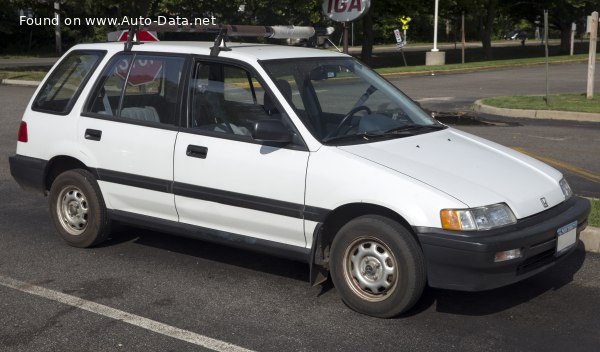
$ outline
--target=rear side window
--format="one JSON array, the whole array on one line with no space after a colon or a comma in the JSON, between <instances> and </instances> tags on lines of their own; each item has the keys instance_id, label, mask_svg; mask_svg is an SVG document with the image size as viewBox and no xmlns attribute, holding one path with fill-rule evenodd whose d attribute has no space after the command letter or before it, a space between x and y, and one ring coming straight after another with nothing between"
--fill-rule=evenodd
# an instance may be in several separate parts
<instances>
[{"instance_id":1,"label":"rear side window","mask_svg":"<svg viewBox=\"0 0 600 352\"><path fill-rule=\"evenodd\" d=\"M92 93L85 112L110 117L126 122L151 122L172 125L178 125L177 104L185 58L181 57L125 53L117 55L105 69L95 89Z\"/></svg>"},{"instance_id":2,"label":"rear side window","mask_svg":"<svg viewBox=\"0 0 600 352\"><path fill-rule=\"evenodd\" d=\"M46 112L63 115L68 114L71 110L86 83L105 54L103 51L73 51L66 57L61 62L44 84L34 101L32 107L33 110Z\"/></svg>"}]
</instances>

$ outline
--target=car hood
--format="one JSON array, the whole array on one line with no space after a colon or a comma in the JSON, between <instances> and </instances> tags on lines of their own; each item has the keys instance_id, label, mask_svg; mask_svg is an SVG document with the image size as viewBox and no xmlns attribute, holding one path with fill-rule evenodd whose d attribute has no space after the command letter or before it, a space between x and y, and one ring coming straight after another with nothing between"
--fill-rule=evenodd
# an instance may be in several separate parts
<instances>
[{"instance_id":1,"label":"car hood","mask_svg":"<svg viewBox=\"0 0 600 352\"><path fill-rule=\"evenodd\" d=\"M507 203L519 219L532 215L563 202L565 198L559 185L562 174L544 163L500 145L472 135L450 128L441 131L373 143L337 147L342 150L386 167L427 184L457 199L470 207L484 206L499 203Z\"/></svg>"}]
</instances>

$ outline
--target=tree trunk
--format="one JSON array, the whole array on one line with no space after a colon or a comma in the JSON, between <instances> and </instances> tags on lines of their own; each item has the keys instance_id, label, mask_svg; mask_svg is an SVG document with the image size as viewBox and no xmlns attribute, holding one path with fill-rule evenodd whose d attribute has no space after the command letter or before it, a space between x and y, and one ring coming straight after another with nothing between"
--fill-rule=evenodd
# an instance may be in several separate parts
<instances>
[{"instance_id":1,"label":"tree trunk","mask_svg":"<svg viewBox=\"0 0 600 352\"><path fill-rule=\"evenodd\" d=\"M493 57L491 43L491 37L493 33L493 25L496 14L496 9L498 0L488 0L486 3L486 10L482 23L481 37L484 56L486 59L491 60Z\"/></svg>"},{"instance_id":2,"label":"tree trunk","mask_svg":"<svg viewBox=\"0 0 600 352\"><path fill-rule=\"evenodd\" d=\"M373 26L372 13L373 9L370 9L363 19L363 38L364 38L362 46L361 55L361 61L362 61L368 64L371 60L373 48L373 40L374 42L373 33Z\"/></svg>"}]
</instances>

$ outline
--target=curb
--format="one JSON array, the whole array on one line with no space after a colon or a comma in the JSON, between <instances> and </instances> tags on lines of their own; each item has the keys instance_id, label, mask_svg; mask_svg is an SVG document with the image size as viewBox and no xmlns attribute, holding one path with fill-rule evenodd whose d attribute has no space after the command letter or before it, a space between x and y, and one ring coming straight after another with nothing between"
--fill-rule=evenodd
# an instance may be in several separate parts
<instances>
[{"instance_id":1,"label":"curb","mask_svg":"<svg viewBox=\"0 0 600 352\"><path fill-rule=\"evenodd\" d=\"M551 110L534 110L518 109L500 108L488 105L482 103L482 99L475 101L473 107L473 111L487 114L504 116L508 117L540 119L566 120L575 121L600 122L600 114L594 113L575 112Z\"/></svg>"},{"instance_id":2,"label":"curb","mask_svg":"<svg viewBox=\"0 0 600 352\"><path fill-rule=\"evenodd\" d=\"M42 82L38 81L20 80L10 79L0 79L0 84L8 85L25 86L32 87L36 87Z\"/></svg>"},{"instance_id":3,"label":"curb","mask_svg":"<svg viewBox=\"0 0 600 352\"><path fill-rule=\"evenodd\" d=\"M587 252L600 253L600 228L588 226L584 231L580 233L580 239L583 243Z\"/></svg>"}]
</instances>

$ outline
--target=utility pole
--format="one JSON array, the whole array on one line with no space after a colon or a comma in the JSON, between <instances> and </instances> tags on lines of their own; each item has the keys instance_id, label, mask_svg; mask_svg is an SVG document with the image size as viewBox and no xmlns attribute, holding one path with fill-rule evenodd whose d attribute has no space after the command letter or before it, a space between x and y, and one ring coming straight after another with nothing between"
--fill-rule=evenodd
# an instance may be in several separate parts
<instances>
[{"instance_id":1,"label":"utility pole","mask_svg":"<svg viewBox=\"0 0 600 352\"><path fill-rule=\"evenodd\" d=\"M595 72L596 54L597 42L598 22L599 16L597 11L594 11L591 16L590 34L589 55L588 73L587 82L587 99L593 99L594 89L594 78Z\"/></svg>"}]
</instances>

